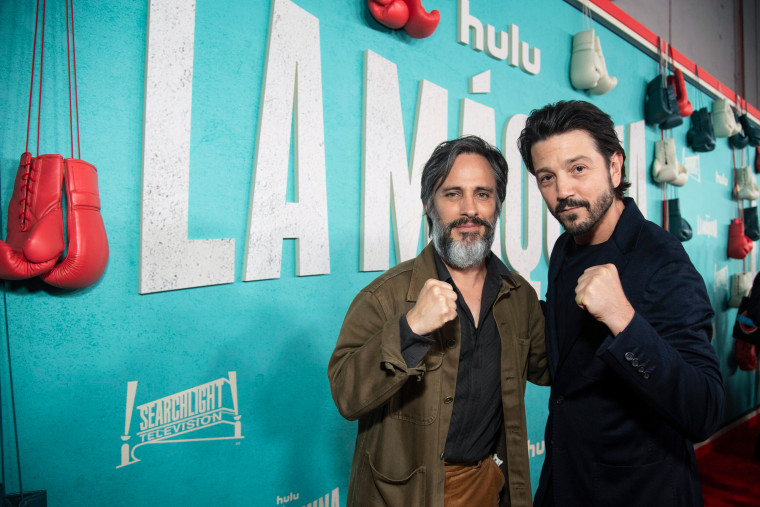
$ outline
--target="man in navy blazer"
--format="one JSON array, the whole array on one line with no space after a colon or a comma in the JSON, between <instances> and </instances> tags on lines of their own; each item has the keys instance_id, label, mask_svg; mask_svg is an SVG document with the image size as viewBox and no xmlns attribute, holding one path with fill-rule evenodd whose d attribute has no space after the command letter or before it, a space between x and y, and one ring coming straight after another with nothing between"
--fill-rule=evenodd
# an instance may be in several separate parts
<instances>
[{"instance_id":1,"label":"man in navy blazer","mask_svg":"<svg viewBox=\"0 0 760 507\"><path fill-rule=\"evenodd\" d=\"M623 196L629 185L625 180L624 153L609 116L588 102L559 102L532 112L517 143L528 170L533 174L549 210L559 220L565 231L556 242L550 259L546 300L546 344L552 383L546 432L546 455L535 500L536 507L565 506L698 506L703 504L693 443L708 438L723 420L724 392L717 358L711 343L713 313L704 283L677 238L644 218L632 199Z\"/></svg>"}]
</instances>

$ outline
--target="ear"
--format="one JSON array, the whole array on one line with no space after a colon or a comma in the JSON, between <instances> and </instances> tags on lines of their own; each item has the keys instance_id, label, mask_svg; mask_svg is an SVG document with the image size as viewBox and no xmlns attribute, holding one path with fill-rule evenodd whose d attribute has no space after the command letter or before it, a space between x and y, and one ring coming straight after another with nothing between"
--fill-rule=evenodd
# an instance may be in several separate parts
<instances>
[{"instance_id":1,"label":"ear","mask_svg":"<svg viewBox=\"0 0 760 507\"><path fill-rule=\"evenodd\" d=\"M621 182L622 178L622 171L623 157L622 153L618 152L611 157L609 170L610 172L610 176L613 186L613 188L617 188Z\"/></svg>"}]
</instances>

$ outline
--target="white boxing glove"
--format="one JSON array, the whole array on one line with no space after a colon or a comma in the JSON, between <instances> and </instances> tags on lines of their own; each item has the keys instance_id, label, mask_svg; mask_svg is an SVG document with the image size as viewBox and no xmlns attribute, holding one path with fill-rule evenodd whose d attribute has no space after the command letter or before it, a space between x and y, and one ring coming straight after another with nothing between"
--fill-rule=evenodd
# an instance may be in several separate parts
<instances>
[{"instance_id":1,"label":"white boxing glove","mask_svg":"<svg viewBox=\"0 0 760 507\"><path fill-rule=\"evenodd\" d=\"M675 142L673 138L669 138L661 141L656 141L655 148L655 158L653 164L653 178L655 182L662 183L668 183L675 186L682 186L686 184L688 180L688 170L677 161Z\"/></svg>"},{"instance_id":2,"label":"white boxing glove","mask_svg":"<svg viewBox=\"0 0 760 507\"><path fill-rule=\"evenodd\" d=\"M609 75L606 65L606 62L603 55L599 37L595 37L595 50L599 58L600 64L601 75L597 85L588 91L592 94L601 95L609 92L617 85L617 78Z\"/></svg>"},{"instance_id":3,"label":"white boxing glove","mask_svg":"<svg viewBox=\"0 0 760 507\"><path fill-rule=\"evenodd\" d=\"M598 54L595 49L595 37L593 29L580 32L573 36L573 45L570 68L570 79L573 87L580 90L587 90L596 87L602 75L601 64Z\"/></svg>"},{"instance_id":4,"label":"white boxing glove","mask_svg":"<svg viewBox=\"0 0 760 507\"><path fill-rule=\"evenodd\" d=\"M733 111L729 103L726 99L721 99L719 98L714 101L712 105L712 116L714 132L716 137L730 137L740 132L741 132L741 126L736 122Z\"/></svg>"},{"instance_id":5,"label":"white boxing glove","mask_svg":"<svg viewBox=\"0 0 760 507\"><path fill-rule=\"evenodd\" d=\"M747 165L737 170L737 179L735 189L737 199L754 200L760 198L760 189L757 184L754 173L751 166Z\"/></svg>"}]
</instances>

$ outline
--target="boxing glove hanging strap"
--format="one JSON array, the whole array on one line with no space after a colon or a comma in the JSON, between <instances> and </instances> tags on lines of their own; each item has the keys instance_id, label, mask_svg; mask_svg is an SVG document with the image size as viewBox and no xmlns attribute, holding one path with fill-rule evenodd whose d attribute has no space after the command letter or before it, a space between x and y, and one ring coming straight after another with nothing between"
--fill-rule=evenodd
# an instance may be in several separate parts
<instances>
[{"instance_id":1,"label":"boxing glove hanging strap","mask_svg":"<svg viewBox=\"0 0 760 507\"><path fill-rule=\"evenodd\" d=\"M67 60L70 137L71 157L74 158L74 121L76 118L76 133L77 145L76 158L81 158L78 110L78 96L75 39L73 0L66 0L65 4L66 12ZM37 134L37 142L36 155L39 156L40 129L41 121L42 97L42 88L44 48L46 0L43 0L40 46L38 97ZM34 83L36 48L39 20L39 0L37 0L36 10L30 90L25 151L29 152L29 143L32 105L34 93ZM72 98L72 80L73 82L73 101Z\"/></svg>"},{"instance_id":2,"label":"boxing glove hanging strap","mask_svg":"<svg viewBox=\"0 0 760 507\"><path fill-rule=\"evenodd\" d=\"M73 118L76 117L77 158L81 158L80 151L79 123L78 112L78 104L76 60L74 29L74 23L73 0L66 0L66 16L67 38L67 57L68 73L70 117L70 131L72 158L74 158L73 137ZM74 95L74 101L71 100L71 87L72 79L71 75L72 59L73 61L73 73ZM71 19L70 42L69 46L69 13ZM74 110L72 115L72 101Z\"/></svg>"},{"instance_id":3,"label":"boxing glove hanging strap","mask_svg":"<svg viewBox=\"0 0 760 507\"><path fill-rule=\"evenodd\" d=\"M39 15L39 0L37 0L36 9L32 64L31 73L30 93L28 113L27 132L25 150L27 153L29 150L29 137L31 117L32 102L34 85L35 61L36 53L37 31ZM37 132L37 150L36 155L39 156L39 131L41 107L41 97L42 63L44 52L44 34L45 12L45 0L43 0L43 10L42 33L42 37L40 55L40 79L38 105Z\"/></svg>"}]
</instances>

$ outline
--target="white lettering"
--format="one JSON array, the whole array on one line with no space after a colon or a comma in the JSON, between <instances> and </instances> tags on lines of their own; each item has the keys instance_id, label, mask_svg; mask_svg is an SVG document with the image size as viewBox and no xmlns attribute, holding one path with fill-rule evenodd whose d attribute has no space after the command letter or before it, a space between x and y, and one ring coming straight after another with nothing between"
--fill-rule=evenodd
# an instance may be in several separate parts
<instances>
[{"instance_id":1,"label":"white lettering","mask_svg":"<svg viewBox=\"0 0 760 507\"><path fill-rule=\"evenodd\" d=\"M628 124L627 128L626 145L626 157L627 179L631 184L628 193L635 201L643 216L647 218L647 183L648 165L646 160L645 121L640 121ZM623 141L622 127L616 127L619 139Z\"/></svg>"},{"instance_id":2,"label":"white lettering","mask_svg":"<svg viewBox=\"0 0 760 507\"><path fill-rule=\"evenodd\" d=\"M418 253L423 207L420 198L420 184L423 166L437 145L445 140L447 135L447 91L427 81L421 81L419 87L411 159L408 164L396 64L367 49L364 55L364 81L365 88L363 125L361 247L360 270L365 271L386 270L389 266L389 203L393 217L397 263L412 258Z\"/></svg>"},{"instance_id":3,"label":"white lettering","mask_svg":"<svg viewBox=\"0 0 760 507\"><path fill-rule=\"evenodd\" d=\"M530 279L531 273L539 263L541 255L542 237L541 231L542 221L541 217L543 200L534 181L523 165L516 141L526 122L527 116L523 114L516 114L506 122L503 129L502 144L504 152L511 174L508 180L507 191L502 215L504 219L504 247L506 254L506 261L510 267L522 275L533 286L537 293L541 295L541 283Z\"/></svg>"},{"instance_id":4,"label":"white lettering","mask_svg":"<svg viewBox=\"0 0 760 507\"><path fill-rule=\"evenodd\" d=\"M485 25L485 35L482 22L470 13L469 0L458 0L457 43L464 45L470 45L472 33L472 49L479 52L483 51L484 47L487 55L494 59L501 61L507 59L507 63L514 68L518 66L526 73L534 75L540 73L540 49L530 47L528 43L519 41L519 27L514 24L510 24L507 32L501 31L497 33L495 28L491 25Z\"/></svg>"},{"instance_id":5,"label":"white lettering","mask_svg":"<svg viewBox=\"0 0 760 507\"><path fill-rule=\"evenodd\" d=\"M231 283L234 279L234 239L210 239L188 240L190 140L195 12L195 3L181 0L151 0L149 8L146 62L145 111L143 149L140 239L139 290L142 294L209 285Z\"/></svg>"},{"instance_id":6,"label":"white lettering","mask_svg":"<svg viewBox=\"0 0 760 507\"><path fill-rule=\"evenodd\" d=\"M296 272L298 276L325 274L330 272L325 173L325 158L319 20L289 0L273 0L271 9L267 52L254 166L254 173L249 212L249 222L242 279L246 281L276 278L280 276L283 238L296 238ZM295 202L286 202L290 142L294 116L295 120L294 160Z\"/></svg>"}]
</instances>

